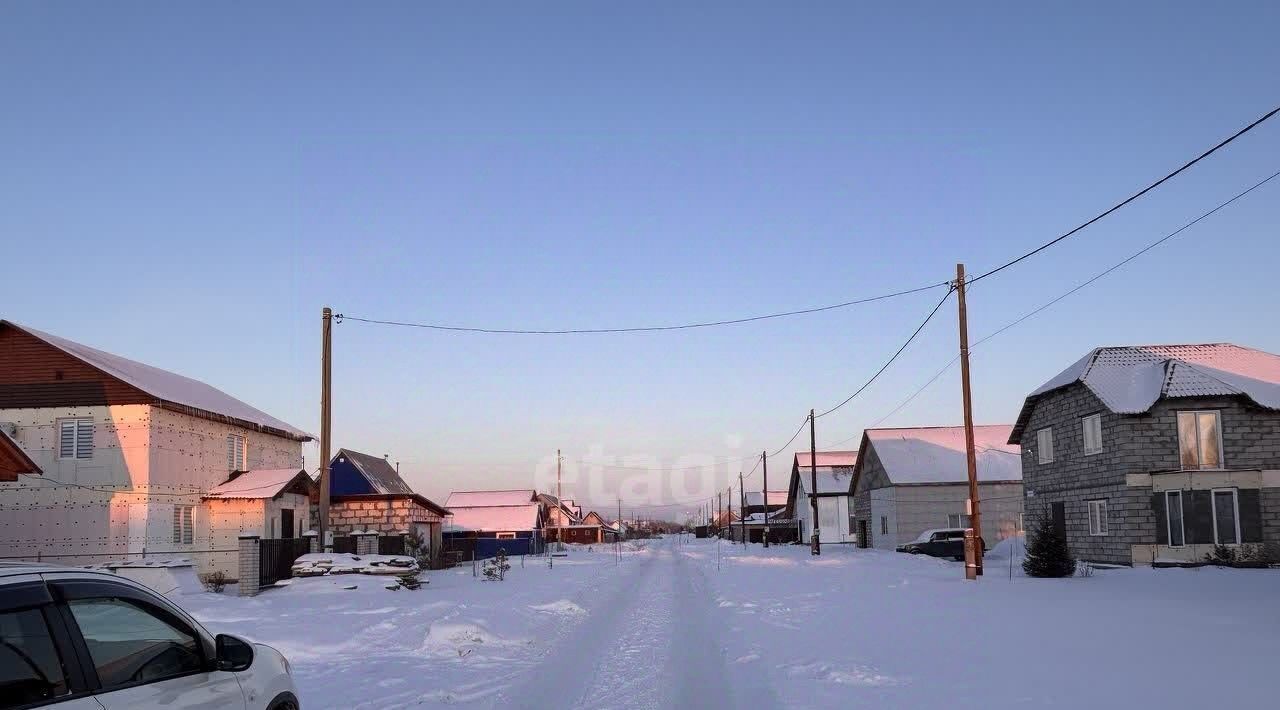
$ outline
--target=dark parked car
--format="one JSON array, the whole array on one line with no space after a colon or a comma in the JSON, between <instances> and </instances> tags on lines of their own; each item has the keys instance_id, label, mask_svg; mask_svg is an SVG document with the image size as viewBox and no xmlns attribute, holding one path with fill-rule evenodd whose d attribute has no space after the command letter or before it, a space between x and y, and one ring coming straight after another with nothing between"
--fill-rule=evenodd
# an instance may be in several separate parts
<instances>
[{"instance_id":1,"label":"dark parked car","mask_svg":"<svg viewBox=\"0 0 1280 710\"><path fill-rule=\"evenodd\" d=\"M923 554L935 557L950 558L959 561L963 561L965 556L964 543L965 529L960 528L926 530L914 541L897 547L896 551L912 554Z\"/></svg>"}]
</instances>

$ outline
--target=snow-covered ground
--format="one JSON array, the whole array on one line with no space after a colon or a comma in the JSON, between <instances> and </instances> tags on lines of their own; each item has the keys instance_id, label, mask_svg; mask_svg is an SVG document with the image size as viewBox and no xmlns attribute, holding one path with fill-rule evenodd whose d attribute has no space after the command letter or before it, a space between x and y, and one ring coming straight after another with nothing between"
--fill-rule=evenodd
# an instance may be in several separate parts
<instances>
[{"instance_id":1,"label":"snow-covered ground","mask_svg":"<svg viewBox=\"0 0 1280 710\"><path fill-rule=\"evenodd\" d=\"M800 546L759 547L669 538L631 546L616 565L611 546L577 549L548 569L544 558L516 559L504 583L473 579L470 568L435 573L420 591L387 591L381 578L348 576L301 579L252 599L205 593L181 601L213 630L236 633L274 645L292 661L305 708L383 708L458 705L535 708L795 707L1199 707L1224 703L1268 707L1280 693L1274 658L1280 643L1280 570L1096 570L1091 578L1036 580L1008 574L1008 557L990 556L984 580L966 583L959 563L831 545L816 559Z\"/></svg>"}]
</instances>

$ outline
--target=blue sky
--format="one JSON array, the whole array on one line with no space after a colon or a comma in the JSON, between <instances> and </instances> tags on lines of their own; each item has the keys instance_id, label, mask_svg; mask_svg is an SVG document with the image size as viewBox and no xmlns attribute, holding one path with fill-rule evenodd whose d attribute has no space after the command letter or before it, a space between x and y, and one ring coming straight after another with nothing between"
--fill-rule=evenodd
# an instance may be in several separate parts
<instances>
[{"instance_id":1,"label":"blue sky","mask_svg":"<svg viewBox=\"0 0 1280 710\"><path fill-rule=\"evenodd\" d=\"M303 428L318 429L319 308L375 318L528 328L677 323L809 307L951 278L956 261L984 270L1088 218L1276 105L1276 3L1077 5L1046 10L1021 4L792 4L736 3L590 3L344 6L321 3L207 5L7 3L0 7L0 195L6 261L0 316L205 380ZM439 333L344 322L335 328L335 443L401 460L408 480L433 498L454 489L528 485L558 446L568 454L675 466L781 446L811 407L830 408L874 372L942 294L929 293L806 317L684 333L546 338ZM974 358L975 413L980 423L1012 422L1023 395L1098 344L1228 341L1280 352L1274 289L1280 188L1269 185L1117 273L987 344ZM971 332L976 339L1280 168L1280 124L1273 121L1158 192L1052 250L973 289ZM957 345L952 304L865 396L820 422L819 445L848 439L889 411L951 358ZM950 425L960 421L958 373L951 371L885 425ZM620 480L621 470L603 477L598 498L676 496Z\"/></svg>"}]
</instances>

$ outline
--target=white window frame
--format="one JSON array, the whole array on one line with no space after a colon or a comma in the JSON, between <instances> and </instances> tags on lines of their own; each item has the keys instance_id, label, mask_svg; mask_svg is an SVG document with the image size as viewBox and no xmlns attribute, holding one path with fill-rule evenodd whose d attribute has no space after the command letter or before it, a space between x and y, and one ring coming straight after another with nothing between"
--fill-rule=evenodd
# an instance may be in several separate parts
<instances>
[{"instance_id":1,"label":"white window frame","mask_svg":"<svg viewBox=\"0 0 1280 710\"><path fill-rule=\"evenodd\" d=\"M495 534L495 539L509 540L513 540L517 538L516 533L512 532L499 532Z\"/></svg>"},{"instance_id":2,"label":"white window frame","mask_svg":"<svg viewBox=\"0 0 1280 710\"><path fill-rule=\"evenodd\" d=\"M1213 488L1211 492L1211 500L1213 535L1215 545L1237 546L1241 544L1240 512L1239 507L1238 488ZM1234 511L1235 543L1223 543L1219 540L1218 533L1217 508L1216 501L1219 493L1231 493Z\"/></svg>"},{"instance_id":3,"label":"white window frame","mask_svg":"<svg viewBox=\"0 0 1280 710\"><path fill-rule=\"evenodd\" d=\"M1039 464L1049 464L1054 462L1054 440L1052 426L1037 430L1037 455Z\"/></svg>"},{"instance_id":4,"label":"white window frame","mask_svg":"<svg viewBox=\"0 0 1280 710\"><path fill-rule=\"evenodd\" d=\"M88 460L93 458L95 426L94 420L89 417L70 417L57 420L57 431L58 441L57 450L59 459L72 460ZM62 440L63 428L68 425L73 426L70 455L65 453L62 446ZM82 447L82 431L87 427L87 447Z\"/></svg>"},{"instance_id":5,"label":"white window frame","mask_svg":"<svg viewBox=\"0 0 1280 710\"><path fill-rule=\"evenodd\" d=\"M972 520L970 515L966 513L952 513L947 515L947 528L963 528L967 529L972 527ZM953 523L952 519L960 521L957 523ZM965 518L970 518L966 522Z\"/></svg>"},{"instance_id":6,"label":"white window frame","mask_svg":"<svg viewBox=\"0 0 1280 710\"><path fill-rule=\"evenodd\" d=\"M1100 454L1103 450L1101 419L1101 414L1099 413L1082 417L1082 438L1085 456ZM1095 434L1095 447L1090 447L1089 442L1091 429Z\"/></svg>"},{"instance_id":7,"label":"white window frame","mask_svg":"<svg viewBox=\"0 0 1280 710\"><path fill-rule=\"evenodd\" d=\"M247 443L243 434L228 434L226 438L227 454L227 462L228 470L232 472L237 471L247 471Z\"/></svg>"},{"instance_id":8,"label":"white window frame","mask_svg":"<svg viewBox=\"0 0 1280 710\"><path fill-rule=\"evenodd\" d=\"M1178 421L1183 413L1195 415L1196 429L1196 438L1195 442L1197 458L1200 462L1197 468L1192 470L1221 470L1225 468L1225 453L1223 445L1223 424L1220 410L1178 410L1175 414L1175 426L1178 436L1178 445L1179 467L1182 468L1181 456L1182 446L1181 427ZM1213 414L1216 419L1216 429L1219 460L1211 465L1205 465L1203 454L1200 449L1199 418L1200 414Z\"/></svg>"},{"instance_id":9,"label":"white window frame","mask_svg":"<svg viewBox=\"0 0 1280 710\"><path fill-rule=\"evenodd\" d=\"M1107 500L1103 499L1096 499L1087 501L1089 520L1089 536L1109 536L1108 511Z\"/></svg>"},{"instance_id":10,"label":"white window frame","mask_svg":"<svg viewBox=\"0 0 1280 710\"><path fill-rule=\"evenodd\" d=\"M173 538L172 543L176 545L190 545L194 543L194 505L175 504L173 514Z\"/></svg>"}]
</instances>

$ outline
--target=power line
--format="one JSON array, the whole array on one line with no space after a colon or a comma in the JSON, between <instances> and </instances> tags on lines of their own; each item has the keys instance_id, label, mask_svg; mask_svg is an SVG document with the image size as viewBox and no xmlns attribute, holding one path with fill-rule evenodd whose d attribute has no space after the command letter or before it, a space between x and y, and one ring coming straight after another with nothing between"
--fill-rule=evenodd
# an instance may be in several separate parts
<instances>
[{"instance_id":1,"label":"power line","mask_svg":"<svg viewBox=\"0 0 1280 710\"><path fill-rule=\"evenodd\" d=\"M824 312L899 297L949 285L944 282L926 285L885 294L816 307L740 318L669 325L624 327L553 329L514 329L464 326L385 320L338 314L334 316L339 321L353 321L365 323L446 331L491 334L538 335L605 334L672 331L724 326Z\"/></svg>"},{"instance_id":2,"label":"power line","mask_svg":"<svg viewBox=\"0 0 1280 710\"><path fill-rule=\"evenodd\" d=\"M972 284L1012 266L1072 236L1136 200L1195 165L1280 112L1280 107L1276 107L1229 137L1184 164L1180 167L1101 213L1067 232L1018 257L969 280L966 284Z\"/></svg>"},{"instance_id":3,"label":"power line","mask_svg":"<svg viewBox=\"0 0 1280 710\"><path fill-rule=\"evenodd\" d=\"M815 416L815 418L820 418L832 413L843 407L868 388L871 384L875 382L915 339L940 309L955 289L950 287L947 292L910 336L873 376L854 392L837 405Z\"/></svg>"}]
</instances>

